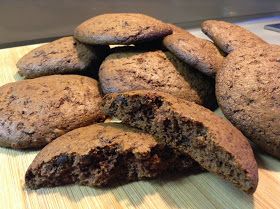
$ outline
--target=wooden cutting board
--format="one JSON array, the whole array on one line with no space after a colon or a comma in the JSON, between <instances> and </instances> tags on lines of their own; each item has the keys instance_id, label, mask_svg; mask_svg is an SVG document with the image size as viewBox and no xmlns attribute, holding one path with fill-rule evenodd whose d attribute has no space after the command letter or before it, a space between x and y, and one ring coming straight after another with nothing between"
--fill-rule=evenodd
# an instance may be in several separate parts
<instances>
[{"instance_id":1,"label":"wooden cutting board","mask_svg":"<svg viewBox=\"0 0 280 209\"><path fill-rule=\"evenodd\" d=\"M259 208L266 209L271 208L280 209L280 161L256 150L256 156L259 167L259 184L256 192L251 196L244 193L235 188L230 184L209 173L205 173L193 175L187 175L183 177L165 178L147 181L143 181L131 183L113 188L99 189L80 186L69 186L46 189L42 189L35 191L26 190L24 186L24 178L25 172L37 153L36 151L18 151L4 148L0 148L0 209L25 209L29 208L40 209L70 209L113 208L177 208L236 208L240 209L245 208ZM6 83L21 79L17 73L17 69L15 65L18 59L26 53L39 45L26 46L0 50L0 86Z\"/></svg>"}]
</instances>

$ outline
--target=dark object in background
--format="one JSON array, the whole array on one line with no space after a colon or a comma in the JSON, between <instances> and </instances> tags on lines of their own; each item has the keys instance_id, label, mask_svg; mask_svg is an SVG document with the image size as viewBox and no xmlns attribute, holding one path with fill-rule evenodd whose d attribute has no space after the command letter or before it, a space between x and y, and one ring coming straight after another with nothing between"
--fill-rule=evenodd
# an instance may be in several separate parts
<instances>
[{"instance_id":1,"label":"dark object in background","mask_svg":"<svg viewBox=\"0 0 280 209\"><path fill-rule=\"evenodd\" d=\"M280 23L276 23L278 24L272 24L266 25L265 24L264 29L271 30L277 32L279 32L280 34Z\"/></svg>"}]
</instances>

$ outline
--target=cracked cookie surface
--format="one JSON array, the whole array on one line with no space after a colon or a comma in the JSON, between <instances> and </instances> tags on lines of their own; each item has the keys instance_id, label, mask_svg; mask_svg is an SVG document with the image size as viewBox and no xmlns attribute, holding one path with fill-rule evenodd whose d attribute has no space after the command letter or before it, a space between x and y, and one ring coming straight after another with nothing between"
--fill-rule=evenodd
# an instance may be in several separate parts
<instances>
[{"instance_id":1,"label":"cracked cookie surface","mask_svg":"<svg viewBox=\"0 0 280 209\"><path fill-rule=\"evenodd\" d=\"M174 25L169 24L172 28L173 32L171 35L164 37L163 42L164 46L181 60L190 65L196 69L207 75L211 76L215 76L216 72L220 69L224 58L218 48L210 41L205 39L199 38L193 35L187 31Z\"/></svg>"},{"instance_id":2,"label":"cracked cookie surface","mask_svg":"<svg viewBox=\"0 0 280 209\"><path fill-rule=\"evenodd\" d=\"M119 49L121 52L116 52L108 56L101 65L99 72L99 77L102 90L105 94L117 92L123 92L133 90L141 90L139 89L153 90L167 92L173 95L205 106L212 109L216 109L215 89L213 79L194 69L177 58L169 52L164 52L159 50L155 51L134 51L132 46L130 51L122 52L122 47Z\"/></svg>"},{"instance_id":3,"label":"cracked cookie surface","mask_svg":"<svg viewBox=\"0 0 280 209\"><path fill-rule=\"evenodd\" d=\"M212 20L208 20L203 22L201 26L203 33L204 33L211 39L212 39L215 44L226 53L230 53L234 50L241 48L251 48L256 46L268 44L265 41L253 33L246 29L240 26L228 22L222 21Z\"/></svg>"},{"instance_id":4,"label":"cracked cookie surface","mask_svg":"<svg viewBox=\"0 0 280 209\"><path fill-rule=\"evenodd\" d=\"M226 117L250 139L260 146L264 150L274 156L280 158L280 87L279 83L280 79L280 46L274 45L265 45L267 46L256 47L253 49L240 49L233 52L226 58L223 66L216 78L216 92L219 105Z\"/></svg>"},{"instance_id":5,"label":"cracked cookie surface","mask_svg":"<svg viewBox=\"0 0 280 209\"><path fill-rule=\"evenodd\" d=\"M99 93L97 81L87 77L75 75L53 75L10 83L0 87L0 146L16 148L33 148L42 147L54 139L73 129L93 123L104 119L103 115L100 110L101 95Z\"/></svg>"},{"instance_id":6,"label":"cracked cookie surface","mask_svg":"<svg viewBox=\"0 0 280 209\"><path fill-rule=\"evenodd\" d=\"M134 13L114 13L110 14L105 14L94 17L84 22L75 29L74 36L80 41L84 43L93 44L133 44L158 39L172 33L171 28L166 24L154 18L150 17L146 15Z\"/></svg>"},{"instance_id":7,"label":"cracked cookie surface","mask_svg":"<svg viewBox=\"0 0 280 209\"><path fill-rule=\"evenodd\" d=\"M47 75L59 74L80 73L87 73L96 74L100 64L108 52L110 47L106 46L92 46L81 43L72 37L64 37L34 49L25 55L17 62L17 66L19 69L18 73L22 76L26 78L34 78Z\"/></svg>"}]
</instances>

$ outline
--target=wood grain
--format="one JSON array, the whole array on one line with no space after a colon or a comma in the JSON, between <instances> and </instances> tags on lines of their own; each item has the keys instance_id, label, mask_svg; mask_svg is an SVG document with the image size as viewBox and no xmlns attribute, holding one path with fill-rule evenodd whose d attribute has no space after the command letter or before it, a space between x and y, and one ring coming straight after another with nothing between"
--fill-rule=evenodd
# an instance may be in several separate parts
<instances>
[{"instance_id":1,"label":"wood grain","mask_svg":"<svg viewBox=\"0 0 280 209\"><path fill-rule=\"evenodd\" d=\"M162 209L169 208L253 208L271 208L280 209L280 161L266 155L258 150L256 150L256 156L259 167L259 184L257 190L253 196L248 195L235 188L230 184L209 173L205 173L194 175L187 175L183 177L167 178L163 178L149 181L143 181L131 183L113 188L99 189L80 186L68 186L49 189L42 189L35 191L26 190L24 186L24 175L27 168L36 155L37 151L18 151L4 148L0 148L0 209L61 209L66 208L70 209L111 208L158 208ZM39 45L27 46L0 50L0 86L6 83L21 79L17 73L17 69L15 65L18 59L26 53Z\"/></svg>"}]
</instances>

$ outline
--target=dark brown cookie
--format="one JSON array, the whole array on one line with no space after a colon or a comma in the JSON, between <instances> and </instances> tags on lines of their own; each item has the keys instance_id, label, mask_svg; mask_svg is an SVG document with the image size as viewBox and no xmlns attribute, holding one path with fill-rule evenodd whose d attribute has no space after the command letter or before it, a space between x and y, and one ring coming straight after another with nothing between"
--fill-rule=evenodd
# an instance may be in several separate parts
<instances>
[{"instance_id":1,"label":"dark brown cookie","mask_svg":"<svg viewBox=\"0 0 280 209\"><path fill-rule=\"evenodd\" d=\"M166 92L184 99L198 103L212 109L217 107L216 103L214 81L181 61L169 52L155 51L135 51L133 52L128 50L127 52L114 53L108 56L101 65L99 72L99 76L101 87L104 93L124 92L131 90L137 90L141 89L154 90Z\"/></svg>"},{"instance_id":2,"label":"dark brown cookie","mask_svg":"<svg viewBox=\"0 0 280 209\"><path fill-rule=\"evenodd\" d=\"M89 186L105 186L148 178L152 178L168 172L184 172L199 168L198 164L187 155L179 153L167 146L158 144L152 136L135 129L127 127L121 124L106 123L108 124L97 124L77 129L70 132L60 137L49 144L38 154L28 169L25 176L25 181L28 188L37 189L43 187L50 187L68 184L76 183Z\"/></svg>"},{"instance_id":3,"label":"dark brown cookie","mask_svg":"<svg viewBox=\"0 0 280 209\"><path fill-rule=\"evenodd\" d=\"M134 44L136 43L154 40L161 38L172 33L171 28L166 24L154 18L150 17L146 15L134 13L114 13L112 14L105 14L94 17L84 22L75 29L74 36L80 41L84 43L93 44L102 44L100 45L109 44Z\"/></svg>"},{"instance_id":4,"label":"dark brown cookie","mask_svg":"<svg viewBox=\"0 0 280 209\"><path fill-rule=\"evenodd\" d=\"M207 40L196 37L187 31L177 27L178 26L171 25L173 32L172 34L165 37L163 41L164 46L180 59L203 73L210 76L215 76L216 72L220 69L224 58L220 52L215 45L211 42Z\"/></svg>"},{"instance_id":5,"label":"dark brown cookie","mask_svg":"<svg viewBox=\"0 0 280 209\"><path fill-rule=\"evenodd\" d=\"M203 167L211 172L216 174L229 181L245 192L249 193L253 193L256 189L258 181L258 170L252 149L249 143L239 130L235 128L232 124L216 115L209 110L192 102L180 99L168 94L152 91L138 90L140 91L134 91L116 94L105 95L103 107L104 113L109 116L118 118L124 123L143 130L157 137L159 141L189 155Z\"/></svg>"},{"instance_id":6,"label":"dark brown cookie","mask_svg":"<svg viewBox=\"0 0 280 209\"><path fill-rule=\"evenodd\" d=\"M101 62L107 54L109 50L109 46L92 46L83 44L76 40L72 37L64 37L39 47L31 51L24 56L17 62L17 66L19 69L18 73L26 78L34 78L47 75L58 74L81 73L87 73L87 71L97 71Z\"/></svg>"},{"instance_id":7,"label":"dark brown cookie","mask_svg":"<svg viewBox=\"0 0 280 209\"><path fill-rule=\"evenodd\" d=\"M202 26L202 31L210 38L214 41L214 43L226 53L230 53L234 50L241 48L251 48L259 45L263 45L267 43L259 37L253 33L249 31L244 28L234 24L223 21L211 20L207 20L202 23L201 28Z\"/></svg>"},{"instance_id":8,"label":"dark brown cookie","mask_svg":"<svg viewBox=\"0 0 280 209\"><path fill-rule=\"evenodd\" d=\"M226 117L250 139L260 146L263 150L280 159L280 87L279 83L280 79L280 46L272 45L261 46L253 49L247 49L245 48L237 50L231 53L226 59L222 69L217 75L217 97L221 108Z\"/></svg>"},{"instance_id":9,"label":"dark brown cookie","mask_svg":"<svg viewBox=\"0 0 280 209\"><path fill-rule=\"evenodd\" d=\"M0 87L0 146L16 148L33 148L42 147L54 139L71 130L79 127L91 124L104 119L104 117L100 110L100 103L102 99L98 89L98 85L96 80L87 77L75 75L54 75L10 83Z\"/></svg>"}]
</instances>

